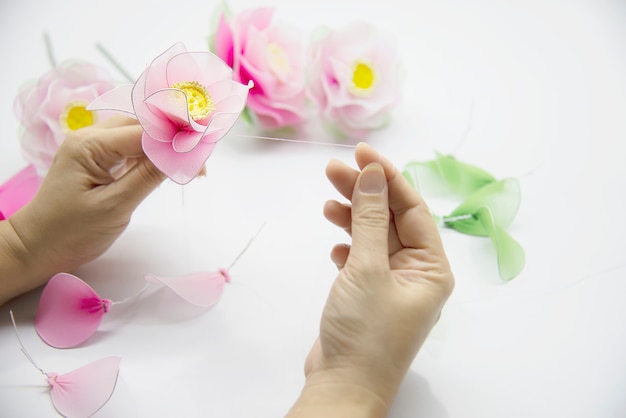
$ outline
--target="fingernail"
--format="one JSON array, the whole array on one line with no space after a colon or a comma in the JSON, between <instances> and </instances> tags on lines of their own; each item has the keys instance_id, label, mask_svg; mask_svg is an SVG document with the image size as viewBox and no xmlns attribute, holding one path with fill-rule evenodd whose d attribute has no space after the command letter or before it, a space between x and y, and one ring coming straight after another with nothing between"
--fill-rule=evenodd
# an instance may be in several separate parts
<instances>
[{"instance_id":1,"label":"fingernail","mask_svg":"<svg viewBox=\"0 0 626 418\"><path fill-rule=\"evenodd\" d=\"M371 194L378 194L382 193L387 183L383 168L379 163L373 163L364 168L359 183L359 188L361 192Z\"/></svg>"}]
</instances>

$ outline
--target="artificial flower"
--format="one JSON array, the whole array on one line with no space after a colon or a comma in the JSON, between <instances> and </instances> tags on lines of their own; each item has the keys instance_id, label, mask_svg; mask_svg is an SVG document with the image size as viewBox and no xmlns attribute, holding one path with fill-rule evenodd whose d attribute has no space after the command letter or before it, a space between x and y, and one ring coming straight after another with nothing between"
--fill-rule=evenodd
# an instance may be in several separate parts
<instances>
[{"instance_id":1,"label":"artificial flower","mask_svg":"<svg viewBox=\"0 0 626 418\"><path fill-rule=\"evenodd\" d=\"M303 68L305 54L301 34L297 29L284 23L273 22L274 9L270 8L257 8L241 12L228 19L225 12L221 14L212 42L212 50L232 68L235 80L245 84L251 80L254 84L247 102L247 108L260 126L269 130L297 125L304 121L307 106L306 87L306 77Z\"/></svg>"},{"instance_id":2,"label":"artificial flower","mask_svg":"<svg viewBox=\"0 0 626 418\"><path fill-rule=\"evenodd\" d=\"M113 110L123 112L137 119L143 128L142 145L146 156L164 173L176 183L186 184L198 174L219 140L225 136L235 123L245 106L250 85L246 86L232 80L232 69L211 52L188 52L184 44L177 43L153 60L134 84L123 85L99 97L87 107L92 110Z\"/></svg>"},{"instance_id":3,"label":"artificial flower","mask_svg":"<svg viewBox=\"0 0 626 418\"><path fill-rule=\"evenodd\" d=\"M308 66L309 83L308 94L319 109L321 118L341 134L352 140L362 140L373 130L385 126L390 118L390 111L397 102L400 95L402 75L397 52L393 39L388 35L379 31L372 25L362 22L355 22L339 30L325 29L318 31L320 35L311 43Z\"/></svg>"},{"instance_id":4,"label":"artificial flower","mask_svg":"<svg viewBox=\"0 0 626 418\"><path fill-rule=\"evenodd\" d=\"M111 76L104 70L88 62L68 61L53 68L44 74L37 80L27 84L20 88L14 104L14 109L23 129L20 137L23 154L26 160L35 166L38 174L43 177L47 172L59 146L69 132L94 124L98 119L98 115L86 109L87 104L115 86Z\"/></svg>"}]
</instances>

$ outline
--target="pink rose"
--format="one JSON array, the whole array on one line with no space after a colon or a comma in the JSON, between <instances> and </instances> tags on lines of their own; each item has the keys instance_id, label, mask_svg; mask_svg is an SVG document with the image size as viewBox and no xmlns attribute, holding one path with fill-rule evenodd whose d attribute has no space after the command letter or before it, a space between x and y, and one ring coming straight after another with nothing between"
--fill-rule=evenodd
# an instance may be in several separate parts
<instances>
[{"instance_id":1,"label":"pink rose","mask_svg":"<svg viewBox=\"0 0 626 418\"><path fill-rule=\"evenodd\" d=\"M98 115L86 109L87 104L115 86L111 76L100 68L85 62L66 62L53 68L36 81L23 86L19 91L14 104L15 112L23 128L20 139L24 158L35 166L39 175L43 177L47 173L58 147L68 132L91 125L97 121Z\"/></svg>"},{"instance_id":2,"label":"pink rose","mask_svg":"<svg viewBox=\"0 0 626 418\"><path fill-rule=\"evenodd\" d=\"M304 50L300 34L296 29L284 24L272 24L273 8L258 8L239 13L229 20L222 13L214 38L213 48L216 54L232 67L235 80L245 83L253 80L254 86L250 91L247 106L263 128L272 129L296 125L304 121L307 102L306 93L306 78L303 70Z\"/></svg>"},{"instance_id":3,"label":"pink rose","mask_svg":"<svg viewBox=\"0 0 626 418\"><path fill-rule=\"evenodd\" d=\"M142 145L146 156L164 173L176 183L186 184L198 174L220 139L224 137L236 122L245 105L249 87L232 80L232 69L211 52L188 52L182 43L177 43L155 59L133 85L122 86L105 94L90 104L88 108L94 110L114 110L124 112L136 118L143 128Z\"/></svg>"},{"instance_id":4,"label":"pink rose","mask_svg":"<svg viewBox=\"0 0 626 418\"><path fill-rule=\"evenodd\" d=\"M399 97L401 82L400 64L395 45L390 37L383 34L370 24L356 22L340 30L329 30L320 38L311 44L308 68L309 82L308 94L318 107L322 119L336 128L339 132L353 140L363 140L371 130L381 128L389 121L391 109Z\"/></svg>"}]
</instances>

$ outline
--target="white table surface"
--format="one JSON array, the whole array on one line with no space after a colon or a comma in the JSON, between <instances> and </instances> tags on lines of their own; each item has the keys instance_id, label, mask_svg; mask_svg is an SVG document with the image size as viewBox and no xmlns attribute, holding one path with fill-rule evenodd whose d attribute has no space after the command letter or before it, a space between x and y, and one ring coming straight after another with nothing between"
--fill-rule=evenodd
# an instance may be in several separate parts
<instances>
[{"instance_id":1,"label":"white table surface","mask_svg":"<svg viewBox=\"0 0 626 418\"><path fill-rule=\"evenodd\" d=\"M406 78L404 101L388 127L368 140L401 167L410 160L428 160L436 149L486 169L498 177L520 177L523 204L509 232L523 245L528 260L524 271L509 283L500 282L490 241L442 229L442 235L458 284L441 318L409 371L390 416L395 417L459 418L522 417L626 417L626 273L624 196L626 189L626 4L622 1L585 0L569 1L414 0L408 11L404 0L373 1L319 0L314 2L233 0L228 3L235 12L254 5L277 6L277 17L300 25L306 34L320 23L338 27L360 17L394 33L404 54ZM232 135L222 141L207 163L207 177L182 187L167 181L138 208L128 229L105 255L75 272L104 297L120 301L143 287L143 272L170 275L227 267L263 223L263 231L231 270L233 278L220 303L209 311L194 310L156 290L129 303L115 307L105 317L97 334L78 349L51 349L34 333L33 322L41 288L0 307L0 415L7 417L56 416L42 375L21 355L9 318L8 309L14 310L25 346L45 371L65 372L108 355L122 356L118 387L97 417L279 417L287 411L303 386L303 361L318 332L319 317L336 270L327 256L334 243L348 240L322 217L323 202L338 197L323 175L326 163L332 156L353 164L352 150L326 146L266 142L235 136L246 129L240 124ZM22 1L0 0L0 54L2 58L0 108L0 182L23 167L12 104L19 85L49 69L42 33L49 32L57 60L80 58L108 66L94 45L100 41L133 73L138 75L152 58L178 40L193 50L205 50L214 1Z\"/></svg>"}]
</instances>

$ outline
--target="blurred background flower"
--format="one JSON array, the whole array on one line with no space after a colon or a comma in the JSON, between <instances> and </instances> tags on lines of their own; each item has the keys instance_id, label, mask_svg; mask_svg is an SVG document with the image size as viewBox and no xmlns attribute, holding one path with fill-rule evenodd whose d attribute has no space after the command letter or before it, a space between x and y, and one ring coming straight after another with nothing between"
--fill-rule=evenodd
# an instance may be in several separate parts
<instances>
[{"instance_id":1,"label":"blurred background flower","mask_svg":"<svg viewBox=\"0 0 626 418\"><path fill-rule=\"evenodd\" d=\"M362 141L373 130L385 126L389 120L391 110L400 97L403 74L399 57L394 40L390 35L381 32L369 23L355 22L338 30L323 28L318 30L311 44L307 65L308 71L308 95L317 106L322 120L338 135L348 141Z\"/></svg>"},{"instance_id":2,"label":"blurred background flower","mask_svg":"<svg viewBox=\"0 0 626 418\"><path fill-rule=\"evenodd\" d=\"M14 102L14 109L22 129L20 137L23 154L26 160L34 165L39 175L43 177L47 173L58 147L69 132L94 124L100 118L104 117L86 109L88 103L115 86L113 79L105 70L88 62L76 61L67 61L56 66L36 80L21 87Z\"/></svg>"},{"instance_id":3,"label":"blurred background flower","mask_svg":"<svg viewBox=\"0 0 626 418\"><path fill-rule=\"evenodd\" d=\"M254 86L250 91L247 104L247 108L254 123L267 130L296 126L306 119L307 100L306 95L306 78L304 69L305 49L301 34L296 28L281 22L274 22L274 8L257 8L243 11L230 16L229 10L221 9L217 26L212 36L211 50L233 68L233 75L236 81L246 84L250 81L254 81Z\"/></svg>"}]
</instances>

